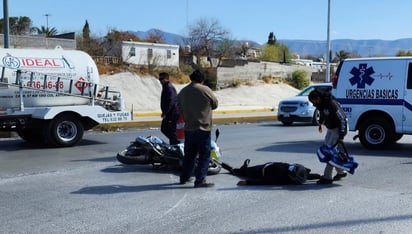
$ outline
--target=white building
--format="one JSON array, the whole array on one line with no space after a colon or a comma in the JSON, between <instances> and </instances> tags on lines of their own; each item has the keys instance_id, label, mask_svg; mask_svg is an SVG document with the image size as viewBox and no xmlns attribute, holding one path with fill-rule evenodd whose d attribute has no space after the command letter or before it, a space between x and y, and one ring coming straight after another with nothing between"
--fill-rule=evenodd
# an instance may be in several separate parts
<instances>
[{"instance_id":1,"label":"white building","mask_svg":"<svg viewBox=\"0 0 412 234\"><path fill-rule=\"evenodd\" d=\"M155 66L178 67L179 65L179 46L170 44L150 43L144 42L122 41L122 58L123 62L131 64L147 66Z\"/></svg>"},{"instance_id":2,"label":"white building","mask_svg":"<svg viewBox=\"0 0 412 234\"><path fill-rule=\"evenodd\" d=\"M291 59L291 61L298 65L302 65L307 66L318 69L319 70L325 70L326 68L326 63L324 62L316 62L312 60L306 59ZM330 63L330 65L332 68L336 68L337 64L335 63Z\"/></svg>"}]
</instances>

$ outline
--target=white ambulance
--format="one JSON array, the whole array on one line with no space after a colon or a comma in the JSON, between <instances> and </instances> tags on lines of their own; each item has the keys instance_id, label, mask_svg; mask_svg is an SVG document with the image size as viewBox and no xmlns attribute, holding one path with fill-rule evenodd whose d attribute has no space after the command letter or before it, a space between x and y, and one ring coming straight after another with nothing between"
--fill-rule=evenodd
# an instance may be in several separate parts
<instances>
[{"instance_id":1,"label":"white ambulance","mask_svg":"<svg viewBox=\"0 0 412 234\"><path fill-rule=\"evenodd\" d=\"M333 79L333 87L332 92L341 104L347 116L350 131L359 131L354 140L358 137L363 146L370 149L380 149L397 141L405 134L412 134L412 57L383 57L381 58L369 58L347 59L340 63Z\"/></svg>"}]
</instances>

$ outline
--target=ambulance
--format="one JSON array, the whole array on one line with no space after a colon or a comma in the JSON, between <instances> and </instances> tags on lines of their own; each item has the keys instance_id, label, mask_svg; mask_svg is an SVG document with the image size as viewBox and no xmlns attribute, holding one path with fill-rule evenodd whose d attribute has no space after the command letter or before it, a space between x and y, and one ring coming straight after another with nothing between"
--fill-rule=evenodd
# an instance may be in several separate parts
<instances>
[{"instance_id":1,"label":"ambulance","mask_svg":"<svg viewBox=\"0 0 412 234\"><path fill-rule=\"evenodd\" d=\"M0 131L14 131L24 140L35 143L45 143L52 146L63 147L74 146L82 139L84 131L103 123L114 123L131 121L134 113L124 110L124 106L120 91L114 90L109 87L99 85L99 74L95 63L91 57L83 51L75 50L66 50L59 47L53 49L14 49L4 48L0 49Z\"/></svg>"},{"instance_id":2,"label":"ambulance","mask_svg":"<svg viewBox=\"0 0 412 234\"><path fill-rule=\"evenodd\" d=\"M333 78L333 85L332 92L340 103L347 116L350 131L358 131L354 139L358 138L363 146L369 149L381 149L400 140L404 134L412 134L412 57L380 57L378 58L365 58L347 59L340 63Z\"/></svg>"}]
</instances>

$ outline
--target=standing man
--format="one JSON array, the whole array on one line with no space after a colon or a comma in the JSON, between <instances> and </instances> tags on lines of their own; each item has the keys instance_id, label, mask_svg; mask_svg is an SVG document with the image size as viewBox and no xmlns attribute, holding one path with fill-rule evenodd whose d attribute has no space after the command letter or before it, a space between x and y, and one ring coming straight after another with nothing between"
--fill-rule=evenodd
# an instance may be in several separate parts
<instances>
[{"instance_id":1,"label":"standing man","mask_svg":"<svg viewBox=\"0 0 412 234\"><path fill-rule=\"evenodd\" d=\"M172 84L169 79L169 74L165 72L161 72L163 73L159 73L159 80L162 85L161 100L160 106L162 112L161 116L162 120L161 125L161 132L169 139L169 143L173 145L179 143L176 134L176 123L179 116L178 108L177 103L177 93L175 88Z\"/></svg>"},{"instance_id":2,"label":"standing man","mask_svg":"<svg viewBox=\"0 0 412 234\"><path fill-rule=\"evenodd\" d=\"M189 181L194 170L195 179L194 186L195 188L204 187L211 187L215 184L206 182L206 178L210 160L212 119L212 111L218 107L218 101L212 90L203 84L205 80L204 74L198 70L195 70L190 76L191 83L182 89L178 95L178 101L180 110L182 111L185 122L184 130L185 130L184 158L182 171L180 177L180 184L184 184Z\"/></svg>"},{"instance_id":3,"label":"standing man","mask_svg":"<svg viewBox=\"0 0 412 234\"><path fill-rule=\"evenodd\" d=\"M335 98L332 94L326 93L322 93L315 89L310 93L308 97L310 102L320 111L320 116L318 130L322 134L322 125L326 126L327 130L324 141L324 144L330 146L334 146L342 142L347 133L347 119L344 111L341 107L339 102ZM334 167L328 163L325 168L323 176L317 181L317 184L331 184L335 181L340 180L348 174L342 169L336 167L337 173L333 178L333 171Z\"/></svg>"}]
</instances>

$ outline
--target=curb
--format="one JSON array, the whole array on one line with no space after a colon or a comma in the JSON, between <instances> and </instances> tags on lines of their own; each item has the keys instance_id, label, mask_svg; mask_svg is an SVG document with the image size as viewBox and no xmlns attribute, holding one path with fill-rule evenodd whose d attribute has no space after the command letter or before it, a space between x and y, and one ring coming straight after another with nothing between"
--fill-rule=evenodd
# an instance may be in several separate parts
<instances>
[{"instance_id":1,"label":"curb","mask_svg":"<svg viewBox=\"0 0 412 234\"><path fill-rule=\"evenodd\" d=\"M264 112L272 112L276 111L272 108L263 108L259 109L253 109L235 110L219 110L213 111L213 114L228 114L245 113ZM147 117L154 116L156 117L161 115L161 112L142 112L138 113L133 113L133 117Z\"/></svg>"},{"instance_id":2,"label":"curb","mask_svg":"<svg viewBox=\"0 0 412 234\"><path fill-rule=\"evenodd\" d=\"M277 121L276 113L268 108L264 110L230 110L218 111L214 112L213 121L214 124L235 124L245 122L256 122L273 121ZM140 113L132 115L136 118L141 117L146 117L146 118L146 120L135 120L128 122L116 123L106 124L102 124L103 128L106 126L110 126L110 128L130 127L133 128L158 127L161 125L160 113L156 112L148 112L146 113ZM153 117L157 119L151 120L147 118ZM96 127L99 128L100 125Z\"/></svg>"}]
</instances>

